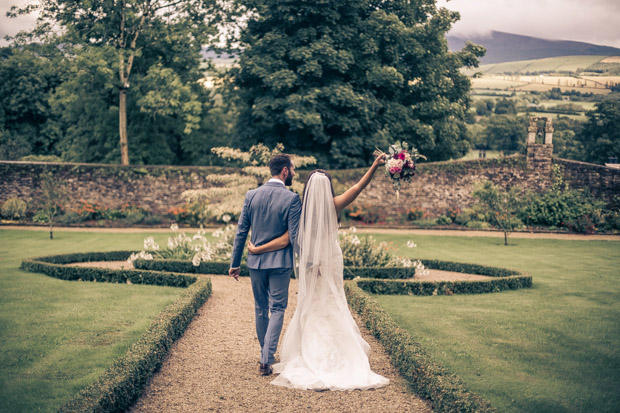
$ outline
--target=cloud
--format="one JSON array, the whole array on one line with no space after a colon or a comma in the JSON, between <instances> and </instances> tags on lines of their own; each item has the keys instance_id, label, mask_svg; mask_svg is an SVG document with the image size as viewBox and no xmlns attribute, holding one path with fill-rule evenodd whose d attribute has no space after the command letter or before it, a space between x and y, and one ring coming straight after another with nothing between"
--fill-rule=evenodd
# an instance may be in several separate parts
<instances>
[{"instance_id":1,"label":"cloud","mask_svg":"<svg viewBox=\"0 0 620 413\"><path fill-rule=\"evenodd\" d=\"M620 15L620 2L616 0L523 0L519 1L509 0L439 0L438 5L453 10L459 11L462 19L455 24L451 32L455 34L480 34L494 30L551 39L581 41L603 45L620 47L620 26L618 22Z\"/></svg>"}]
</instances>

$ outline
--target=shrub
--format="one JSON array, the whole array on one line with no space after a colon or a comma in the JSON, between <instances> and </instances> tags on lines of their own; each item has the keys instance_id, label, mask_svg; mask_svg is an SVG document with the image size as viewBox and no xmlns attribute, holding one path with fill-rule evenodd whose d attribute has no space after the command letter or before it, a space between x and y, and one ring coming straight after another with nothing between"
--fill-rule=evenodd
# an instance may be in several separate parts
<instances>
[{"instance_id":1,"label":"shrub","mask_svg":"<svg viewBox=\"0 0 620 413\"><path fill-rule=\"evenodd\" d=\"M562 168L558 165L553 165L553 182L550 189L542 193L529 193L520 214L520 219L530 225L564 227L577 232L593 232L601 221L604 203L593 198L586 192L582 190L570 189L563 178Z\"/></svg>"},{"instance_id":2,"label":"shrub","mask_svg":"<svg viewBox=\"0 0 620 413\"><path fill-rule=\"evenodd\" d=\"M488 229L490 228L490 224L486 222L482 221L479 221L473 220L468 222L467 222L466 226L467 228L476 229Z\"/></svg>"},{"instance_id":3,"label":"shrub","mask_svg":"<svg viewBox=\"0 0 620 413\"><path fill-rule=\"evenodd\" d=\"M1 215L5 218L11 220L18 220L24 218L26 214L27 205L26 202L18 198L10 198L3 203L1 210Z\"/></svg>"},{"instance_id":4,"label":"shrub","mask_svg":"<svg viewBox=\"0 0 620 413\"><path fill-rule=\"evenodd\" d=\"M409 208L411 209L406 210L406 219L411 221L415 221L421 219L424 215L424 211L419 209L413 208Z\"/></svg>"},{"instance_id":5,"label":"shrub","mask_svg":"<svg viewBox=\"0 0 620 413\"><path fill-rule=\"evenodd\" d=\"M345 208L344 212L345 218L356 221L360 221L366 224L373 224L386 221L387 215L384 208L380 206L372 205L364 205L357 203L355 203Z\"/></svg>"},{"instance_id":6,"label":"shrub","mask_svg":"<svg viewBox=\"0 0 620 413\"><path fill-rule=\"evenodd\" d=\"M392 260L392 256L387 249L387 243L379 243L371 236L358 237L355 233L355 227L351 227L350 231L344 232L340 232L339 237L339 243L342 250L344 262L344 266L353 266L360 267L364 266L371 267L386 267Z\"/></svg>"},{"instance_id":7,"label":"shrub","mask_svg":"<svg viewBox=\"0 0 620 413\"><path fill-rule=\"evenodd\" d=\"M173 236L168 238L167 247L162 250L152 237L144 238L143 250L129 257L129 262L139 258L148 260L156 258L159 259L182 259L190 260L197 267L202 260L213 261L230 259L236 230L236 225L226 225L225 227L213 232L213 236L218 240L214 242L209 242L205 236L205 231L202 229L195 235L191 238L183 232L179 232L178 224L172 224L170 228L173 232Z\"/></svg>"},{"instance_id":8,"label":"shrub","mask_svg":"<svg viewBox=\"0 0 620 413\"><path fill-rule=\"evenodd\" d=\"M444 215L440 216L436 219L436 221L437 225L450 225L452 222L452 220L448 217Z\"/></svg>"}]
</instances>

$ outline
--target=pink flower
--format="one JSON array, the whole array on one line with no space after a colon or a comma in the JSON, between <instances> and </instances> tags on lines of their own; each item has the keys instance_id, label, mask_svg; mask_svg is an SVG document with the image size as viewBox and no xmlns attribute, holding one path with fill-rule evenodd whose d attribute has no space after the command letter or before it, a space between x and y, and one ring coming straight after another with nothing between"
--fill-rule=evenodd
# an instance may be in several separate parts
<instances>
[{"instance_id":1,"label":"pink flower","mask_svg":"<svg viewBox=\"0 0 620 413\"><path fill-rule=\"evenodd\" d=\"M396 174L401 172L401 168L396 167L392 167L391 169L390 167L390 173L392 174Z\"/></svg>"},{"instance_id":2,"label":"pink flower","mask_svg":"<svg viewBox=\"0 0 620 413\"><path fill-rule=\"evenodd\" d=\"M403 152L405 151L401 152L398 156L400 160L404 160L405 158L405 152Z\"/></svg>"}]
</instances>

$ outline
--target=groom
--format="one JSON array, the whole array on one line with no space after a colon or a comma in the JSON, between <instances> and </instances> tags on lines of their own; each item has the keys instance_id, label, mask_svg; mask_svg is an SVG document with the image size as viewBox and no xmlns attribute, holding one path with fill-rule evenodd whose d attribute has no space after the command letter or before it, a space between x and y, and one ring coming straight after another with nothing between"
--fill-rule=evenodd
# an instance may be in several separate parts
<instances>
[{"instance_id":1,"label":"groom","mask_svg":"<svg viewBox=\"0 0 620 413\"><path fill-rule=\"evenodd\" d=\"M288 155L278 154L271 159L269 166L272 177L268 182L258 188L247 192L238 224L233 250L229 275L238 280L240 269L240 263L249 229L251 232L251 242L258 247L289 231L290 243L286 248L257 255L248 255L247 261L255 303L255 319L257 336L261 347L261 352L259 373L265 376L270 375L283 323L284 312L288 303L288 290L293 264L293 245L296 238L301 210L301 203L298 195L285 187L291 185L295 174L293 161Z\"/></svg>"}]
</instances>

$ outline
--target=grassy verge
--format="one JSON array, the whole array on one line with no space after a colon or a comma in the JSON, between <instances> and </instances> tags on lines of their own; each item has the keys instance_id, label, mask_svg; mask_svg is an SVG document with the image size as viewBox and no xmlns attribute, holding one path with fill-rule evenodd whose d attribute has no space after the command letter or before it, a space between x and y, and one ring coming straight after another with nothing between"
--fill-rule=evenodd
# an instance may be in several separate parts
<instances>
[{"instance_id":1,"label":"grassy verge","mask_svg":"<svg viewBox=\"0 0 620 413\"><path fill-rule=\"evenodd\" d=\"M479 394L501 412L590 411L615 411L620 403L620 301L620 243L607 241L581 241L513 239L510 246L504 247L501 239L415 236L418 249L402 247L410 237L395 235L376 235L377 239L392 242L400 254L426 259L439 259L513 268L527 272L534 278L533 288L487 295L463 295L429 297L373 296L401 328L405 328L433 359L458 375L468 389Z\"/></svg>"},{"instance_id":2,"label":"grassy verge","mask_svg":"<svg viewBox=\"0 0 620 413\"><path fill-rule=\"evenodd\" d=\"M57 232L53 241L48 240L46 232L28 231L0 230L0 411L55 411L86 386L94 382L111 363L125 352L146 331L156 315L184 293L184 289L143 285L120 285L104 283L67 282L38 274L27 273L18 269L21 261L29 257L83 251L97 251L127 249L139 249L145 236L153 235L158 242L165 242L168 234L126 234Z\"/></svg>"}]
</instances>

